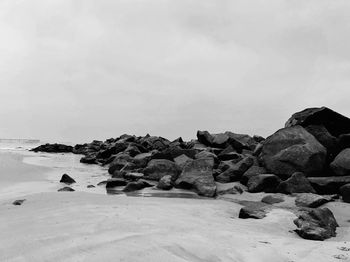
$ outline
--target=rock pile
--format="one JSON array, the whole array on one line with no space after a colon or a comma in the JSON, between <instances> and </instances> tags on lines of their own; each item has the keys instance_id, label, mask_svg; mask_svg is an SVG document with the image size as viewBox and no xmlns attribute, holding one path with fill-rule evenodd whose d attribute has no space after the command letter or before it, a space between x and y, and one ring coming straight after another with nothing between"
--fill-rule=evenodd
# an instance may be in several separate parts
<instances>
[{"instance_id":1,"label":"rock pile","mask_svg":"<svg viewBox=\"0 0 350 262\"><path fill-rule=\"evenodd\" d=\"M120 137L78 145L72 147L56 144L47 144L34 149L32 151L55 152L68 152L85 155L81 159L82 163L107 166L112 179L106 182L108 187L119 186L125 186L127 191L136 190L153 185L145 181L153 181L159 190L169 190L173 187L192 190L205 197L213 197L217 195L217 185L236 182L242 184L242 188L247 187L247 191L252 193L259 192L291 194L299 193L324 194L340 194L345 201L350 202L350 119L325 107L320 108L309 108L294 114L287 122L284 127L265 139L259 136L252 136L230 132L212 134L207 131L197 131L197 139L186 142L181 137L173 141L160 137L147 135L142 137L124 134ZM306 220L315 213L302 216L296 224L301 227L299 234L303 237L313 236L313 233L304 230L305 226L301 219ZM332 236L335 234L327 232L324 236ZM320 213L329 211L314 211ZM243 209L242 217L246 213Z\"/></svg>"}]
</instances>

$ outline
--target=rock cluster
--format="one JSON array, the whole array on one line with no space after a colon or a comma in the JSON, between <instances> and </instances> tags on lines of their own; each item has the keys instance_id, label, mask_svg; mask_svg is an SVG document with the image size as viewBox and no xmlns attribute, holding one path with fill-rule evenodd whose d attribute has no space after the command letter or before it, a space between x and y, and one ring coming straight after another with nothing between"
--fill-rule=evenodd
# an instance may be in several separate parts
<instances>
[{"instance_id":1,"label":"rock cluster","mask_svg":"<svg viewBox=\"0 0 350 262\"><path fill-rule=\"evenodd\" d=\"M85 155L80 159L82 163L107 166L112 179L106 182L107 189L124 185L126 191L138 190L152 185L161 190L169 190L173 187L192 190L205 197L213 197L224 192L238 192L238 188L252 193L259 192L293 194L298 193L309 194L298 200L302 207L309 201L318 203L308 205L314 207L325 200L317 198L314 194L340 194L345 202L350 202L350 119L325 107L320 108L309 108L294 114L287 122L284 127L265 139L259 136L252 136L230 132L212 134L207 131L197 131L197 139L186 142L181 138L170 141L162 137L148 135L141 137L126 134L116 138L111 138L104 141L96 141L71 147L57 144L40 146L32 151L57 152L68 152ZM297 223L302 229L298 231L301 236L315 238L311 232L303 233L304 224L299 219ZM218 190L216 186L231 183L237 183L242 185L234 188L226 188ZM266 206L259 203L258 214L254 216L262 218ZM242 211L242 217L249 217L252 210L252 205ZM303 221L315 215L311 214L302 216ZM328 213L328 211L314 211L321 213ZM266 201L275 201L275 199L266 199ZM327 232L326 236L334 235Z\"/></svg>"}]
</instances>

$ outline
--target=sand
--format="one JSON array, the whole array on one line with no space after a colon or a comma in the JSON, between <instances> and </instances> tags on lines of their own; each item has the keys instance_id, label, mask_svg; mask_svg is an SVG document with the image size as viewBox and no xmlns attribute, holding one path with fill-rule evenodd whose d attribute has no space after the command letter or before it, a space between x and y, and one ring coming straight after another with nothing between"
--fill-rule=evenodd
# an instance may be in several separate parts
<instances>
[{"instance_id":1,"label":"sand","mask_svg":"<svg viewBox=\"0 0 350 262\"><path fill-rule=\"evenodd\" d=\"M350 208L345 203L330 203L326 205L332 209L340 225L337 230L338 236L323 242L304 240L294 233L295 226L292 222L296 215L287 209L274 209L263 220L245 219L237 219L241 206L228 200L241 199L260 200L265 194L246 194L226 197L226 200L137 197L132 197L81 192L53 192L62 185L56 181L50 181L50 176L58 175L60 169L50 171L40 170L38 176L32 173L32 181L22 182L29 186L42 178L57 186L49 192L43 192L36 188L38 193L18 194L11 197L0 195L0 261L35 261L128 261L133 262L144 261L165 262L206 261L210 262L225 261L269 262L350 261L350 241L350 222ZM11 204L14 199L27 199L20 207ZM14 184L16 178L10 176L9 181Z\"/></svg>"}]
</instances>

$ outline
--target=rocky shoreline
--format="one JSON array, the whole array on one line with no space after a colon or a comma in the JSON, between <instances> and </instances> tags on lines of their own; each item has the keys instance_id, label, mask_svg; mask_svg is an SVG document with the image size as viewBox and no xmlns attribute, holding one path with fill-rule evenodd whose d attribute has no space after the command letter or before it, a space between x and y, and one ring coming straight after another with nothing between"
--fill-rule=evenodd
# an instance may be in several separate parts
<instances>
[{"instance_id":1,"label":"rocky shoreline","mask_svg":"<svg viewBox=\"0 0 350 262\"><path fill-rule=\"evenodd\" d=\"M102 182L108 190L119 187L124 192L132 192L148 187L155 187L159 190L169 191L174 187L193 191L204 197L216 197L223 194L239 194L245 191L252 193L264 192L273 194L261 202L246 202L240 213L239 218L263 218L270 206L283 200L282 194L292 195L296 197L295 203L298 208L298 217L294 222L297 227L296 231L303 239L322 240L336 236L337 222L331 211L322 205L330 201L338 200L350 203L350 119L325 107L306 109L291 116L284 127L267 138L229 132L214 134L204 131L197 131L197 139L185 142L181 137L171 142L165 138L147 135L143 137L125 135L115 138L72 146L57 144L45 144L31 150L35 152L66 153L82 154L81 163L107 166L112 179ZM71 184L75 181L68 176L63 176L61 182ZM71 191L68 186L61 191Z\"/></svg>"}]
</instances>

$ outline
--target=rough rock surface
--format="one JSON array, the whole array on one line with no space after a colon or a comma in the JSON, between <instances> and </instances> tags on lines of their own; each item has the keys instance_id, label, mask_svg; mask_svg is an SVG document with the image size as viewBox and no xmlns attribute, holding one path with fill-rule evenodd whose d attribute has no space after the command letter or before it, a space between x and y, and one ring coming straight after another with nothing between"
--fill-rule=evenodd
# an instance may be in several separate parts
<instances>
[{"instance_id":1,"label":"rough rock surface","mask_svg":"<svg viewBox=\"0 0 350 262\"><path fill-rule=\"evenodd\" d=\"M201 195L209 197L215 196L216 186L213 175L213 170L214 162L212 158L206 159L197 159L192 161L185 166L181 174L175 183L177 187L187 189L194 189Z\"/></svg>"},{"instance_id":2,"label":"rough rock surface","mask_svg":"<svg viewBox=\"0 0 350 262\"><path fill-rule=\"evenodd\" d=\"M287 194L300 193L316 193L314 189L311 185L309 181L304 175L304 174L300 172L295 172L291 177L286 180L282 182L281 182L276 191Z\"/></svg>"},{"instance_id":3,"label":"rough rock surface","mask_svg":"<svg viewBox=\"0 0 350 262\"><path fill-rule=\"evenodd\" d=\"M330 165L330 166L333 171L335 175L342 176L350 175L350 148L347 148L342 151L336 156L334 160Z\"/></svg>"},{"instance_id":4,"label":"rough rock surface","mask_svg":"<svg viewBox=\"0 0 350 262\"><path fill-rule=\"evenodd\" d=\"M350 119L326 107L321 107L319 108L308 108L302 111L296 113L292 115L290 119L286 122L285 126L288 127L299 125L306 127L312 125L323 125L333 136L337 137L342 134L350 133Z\"/></svg>"},{"instance_id":5,"label":"rough rock surface","mask_svg":"<svg viewBox=\"0 0 350 262\"><path fill-rule=\"evenodd\" d=\"M316 240L320 240L322 241L329 238L336 236L336 228L339 226L332 212L327 208L316 208L314 209L308 209L302 210L298 218L294 220L294 224L299 228L295 230L298 234L298 235L305 239Z\"/></svg>"},{"instance_id":6,"label":"rough rock surface","mask_svg":"<svg viewBox=\"0 0 350 262\"><path fill-rule=\"evenodd\" d=\"M297 206L304 207L316 208L320 206L334 200L329 196L321 196L316 194L308 193L301 193L296 195L295 203Z\"/></svg>"},{"instance_id":7,"label":"rough rock surface","mask_svg":"<svg viewBox=\"0 0 350 262\"><path fill-rule=\"evenodd\" d=\"M277 188L281 181L280 178L275 175L271 174L260 174L262 175L254 176L249 179L247 186L248 188L248 192L254 193L259 192L273 193L276 192Z\"/></svg>"},{"instance_id":8,"label":"rough rock surface","mask_svg":"<svg viewBox=\"0 0 350 262\"><path fill-rule=\"evenodd\" d=\"M280 203L285 201L283 195L276 194L274 195L268 195L262 198L261 202L268 204L275 204Z\"/></svg>"},{"instance_id":9,"label":"rough rock surface","mask_svg":"<svg viewBox=\"0 0 350 262\"><path fill-rule=\"evenodd\" d=\"M335 194L339 194L339 190L341 186L345 185L350 183L350 176L336 176L332 177L309 177L308 179L310 182L312 186L316 191L319 194L324 194L328 195Z\"/></svg>"},{"instance_id":10,"label":"rough rock surface","mask_svg":"<svg viewBox=\"0 0 350 262\"><path fill-rule=\"evenodd\" d=\"M135 191L140 190L147 187L153 187L153 185L141 179L136 182L129 182L122 191L125 192L131 192Z\"/></svg>"},{"instance_id":11,"label":"rough rock surface","mask_svg":"<svg viewBox=\"0 0 350 262\"><path fill-rule=\"evenodd\" d=\"M154 159L149 162L147 166L144 170L145 178L152 180L159 181L163 176L170 175L174 180L177 178L178 174L179 173L175 163L171 161L164 159Z\"/></svg>"},{"instance_id":12,"label":"rough rock surface","mask_svg":"<svg viewBox=\"0 0 350 262\"><path fill-rule=\"evenodd\" d=\"M60 189L58 189L58 192L71 192L76 191L70 187L64 187Z\"/></svg>"},{"instance_id":13,"label":"rough rock surface","mask_svg":"<svg viewBox=\"0 0 350 262\"><path fill-rule=\"evenodd\" d=\"M297 172L303 172L307 177L312 175L316 176L323 172L326 161L326 149L316 140L317 139L300 126L289 127L281 129L271 136L266 139L264 143L261 156L267 170L272 173L284 177L288 177Z\"/></svg>"},{"instance_id":14,"label":"rough rock surface","mask_svg":"<svg viewBox=\"0 0 350 262\"><path fill-rule=\"evenodd\" d=\"M240 181L243 185L247 185L248 182L251 177L256 176L262 174L266 174L267 172L267 170L263 167L253 165L243 174L240 180Z\"/></svg>"},{"instance_id":15,"label":"rough rock surface","mask_svg":"<svg viewBox=\"0 0 350 262\"><path fill-rule=\"evenodd\" d=\"M164 176L159 180L157 187L159 189L165 190L169 190L174 187L173 186L172 176L168 175Z\"/></svg>"}]
</instances>

